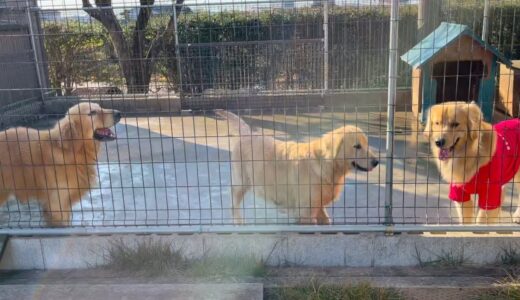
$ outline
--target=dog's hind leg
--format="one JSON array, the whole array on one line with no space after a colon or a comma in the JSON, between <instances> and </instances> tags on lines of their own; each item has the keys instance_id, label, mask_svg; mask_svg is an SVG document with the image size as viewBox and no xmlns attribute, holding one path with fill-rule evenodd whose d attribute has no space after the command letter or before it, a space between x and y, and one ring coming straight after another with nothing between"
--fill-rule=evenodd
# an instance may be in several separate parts
<instances>
[{"instance_id":1,"label":"dog's hind leg","mask_svg":"<svg viewBox=\"0 0 520 300\"><path fill-rule=\"evenodd\" d=\"M517 193L519 193L518 199L517 202L517 208L515 212L514 212L512 216L513 222L518 223L520 223L520 171L515 175L514 180L514 185L515 183Z\"/></svg>"},{"instance_id":2,"label":"dog's hind leg","mask_svg":"<svg viewBox=\"0 0 520 300\"><path fill-rule=\"evenodd\" d=\"M479 224L495 224L500 223L501 209L499 206L498 208L494 209L487 210L479 209L477 216L476 222Z\"/></svg>"},{"instance_id":3,"label":"dog's hind leg","mask_svg":"<svg viewBox=\"0 0 520 300\"><path fill-rule=\"evenodd\" d=\"M246 193L247 193L248 188L243 186L233 186L232 189L232 208L233 220L235 224L243 224L244 222L240 212L240 208Z\"/></svg>"},{"instance_id":4,"label":"dog's hind leg","mask_svg":"<svg viewBox=\"0 0 520 300\"><path fill-rule=\"evenodd\" d=\"M70 194L67 190L61 189L58 191L53 191L49 194L49 198L46 204L43 205L43 214L46 221L49 226L54 227L61 227L70 225L71 211L71 207Z\"/></svg>"},{"instance_id":5,"label":"dog's hind leg","mask_svg":"<svg viewBox=\"0 0 520 300\"><path fill-rule=\"evenodd\" d=\"M10 193L9 191L0 189L0 206L5 204L11 195L11 191Z\"/></svg>"}]
</instances>

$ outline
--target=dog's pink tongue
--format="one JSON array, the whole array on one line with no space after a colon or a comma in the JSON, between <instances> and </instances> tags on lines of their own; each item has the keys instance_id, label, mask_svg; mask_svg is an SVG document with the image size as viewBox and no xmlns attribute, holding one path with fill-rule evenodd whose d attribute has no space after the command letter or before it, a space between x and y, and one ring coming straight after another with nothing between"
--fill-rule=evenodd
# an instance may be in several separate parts
<instances>
[{"instance_id":1,"label":"dog's pink tongue","mask_svg":"<svg viewBox=\"0 0 520 300\"><path fill-rule=\"evenodd\" d=\"M110 130L112 129L106 128L101 128L96 130L97 134L104 136L104 137L115 138L115 134Z\"/></svg>"},{"instance_id":2,"label":"dog's pink tongue","mask_svg":"<svg viewBox=\"0 0 520 300\"><path fill-rule=\"evenodd\" d=\"M450 150L448 149L440 149L439 154L439 159L441 160L445 160L449 158L450 154Z\"/></svg>"}]
</instances>

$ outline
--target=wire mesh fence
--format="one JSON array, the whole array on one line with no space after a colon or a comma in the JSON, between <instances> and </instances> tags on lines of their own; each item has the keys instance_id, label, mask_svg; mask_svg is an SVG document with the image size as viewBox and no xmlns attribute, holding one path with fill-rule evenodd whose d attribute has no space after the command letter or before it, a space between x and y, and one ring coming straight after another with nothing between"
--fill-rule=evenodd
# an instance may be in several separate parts
<instances>
[{"instance_id":1,"label":"wire mesh fence","mask_svg":"<svg viewBox=\"0 0 520 300\"><path fill-rule=\"evenodd\" d=\"M450 201L450 181L443 174L439 159L449 151L424 134L431 106L451 101L477 101L484 121L493 123L518 116L516 81L518 1L490 1L489 10L484 11L484 1L399 1L398 51L395 114L389 127L387 109L390 21L390 1L260 1L240 3L157 2L133 3L112 1L104 5L87 2L60 2L49 0L38 2L0 1L0 26L24 23L21 31L0 31L0 53L17 53L25 57L0 54L0 78L15 85L1 86L0 93L12 95L26 90L37 94L14 97L1 108L1 157L0 228L5 229L57 226L86 227L117 227L164 226L174 231L191 226L224 226L238 224L291 228L295 224L316 224L346 226L362 230L374 225L421 227L432 225L451 225L437 230L471 230L454 226L461 222L457 201ZM500 218L489 214L483 220L512 225L515 221L517 189L509 183L503 193ZM454 123L467 124L464 114ZM390 144L394 147L390 159L387 151ZM476 211L478 201L471 204Z\"/></svg>"}]
</instances>

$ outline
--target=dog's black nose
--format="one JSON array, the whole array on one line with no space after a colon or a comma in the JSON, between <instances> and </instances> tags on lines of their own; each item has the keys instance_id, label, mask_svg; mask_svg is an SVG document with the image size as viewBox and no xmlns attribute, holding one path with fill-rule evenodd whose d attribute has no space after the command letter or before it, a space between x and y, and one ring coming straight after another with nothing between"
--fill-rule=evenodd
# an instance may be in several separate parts
<instances>
[{"instance_id":1,"label":"dog's black nose","mask_svg":"<svg viewBox=\"0 0 520 300\"><path fill-rule=\"evenodd\" d=\"M379 161L375 159L374 159L371 161L372 167L376 167L379 163Z\"/></svg>"},{"instance_id":2,"label":"dog's black nose","mask_svg":"<svg viewBox=\"0 0 520 300\"><path fill-rule=\"evenodd\" d=\"M113 114L114 122L116 123L120 121L122 116L121 117L121 112L116 110L114 110Z\"/></svg>"},{"instance_id":3,"label":"dog's black nose","mask_svg":"<svg viewBox=\"0 0 520 300\"><path fill-rule=\"evenodd\" d=\"M442 138L439 138L441 139L437 139L435 142L435 145L440 148L444 146L446 142L446 140Z\"/></svg>"}]
</instances>

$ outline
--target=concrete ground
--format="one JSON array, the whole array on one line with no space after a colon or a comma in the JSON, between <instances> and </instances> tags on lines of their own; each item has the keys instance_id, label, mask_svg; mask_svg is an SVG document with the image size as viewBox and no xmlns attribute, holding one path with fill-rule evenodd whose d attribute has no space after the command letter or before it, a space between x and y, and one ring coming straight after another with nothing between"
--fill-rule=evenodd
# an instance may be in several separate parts
<instances>
[{"instance_id":1,"label":"concrete ground","mask_svg":"<svg viewBox=\"0 0 520 300\"><path fill-rule=\"evenodd\" d=\"M98 161L98 187L94 188L73 209L73 225L128 225L231 224L230 167L229 149L239 138L230 136L226 121L213 118L212 113L179 115L171 117L128 117L116 126L117 140L103 144ZM292 111L278 112L243 111L245 121L260 130L265 135L272 135L281 140L299 140L304 141L345 124L355 124L368 133L370 145L380 157L381 165L370 173L356 172L349 175L343 192L337 202L328 209L334 224L377 224L384 222L385 175L387 164L385 149L386 113L372 109L357 112L343 108L342 112L298 112ZM456 222L451 202L447 199L448 185L440 179L435 166L429 158L429 151L416 120L411 113L398 113L396 117L396 138L394 158L393 213L395 223L443 224ZM293 223L294 219L253 193L249 193L244 204L246 223L256 224ZM44 226L37 202L24 205L12 200L0 210L0 226ZM510 215L516 208L516 191L508 187L503 208L505 217L502 222L511 223Z\"/></svg>"}]
</instances>

